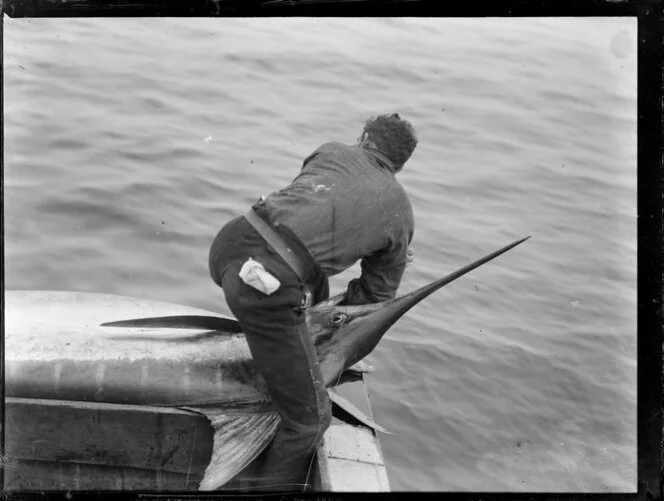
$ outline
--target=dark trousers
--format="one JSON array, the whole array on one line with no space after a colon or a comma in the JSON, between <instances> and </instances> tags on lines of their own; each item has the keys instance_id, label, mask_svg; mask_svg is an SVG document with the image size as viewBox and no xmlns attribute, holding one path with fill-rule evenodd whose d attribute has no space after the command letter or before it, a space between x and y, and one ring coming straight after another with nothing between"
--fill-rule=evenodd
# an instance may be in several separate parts
<instances>
[{"instance_id":1,"label":"dark trousers","mask_svg":"<svg viewBox=\"0 0 664 501\"><path fill-rule=\"evenodd\" d=\"M329 294L328 281L306 249L287 228L281 227L277 230L303 261L308 269L304 284L279 255L274 252L244 218L240 217L229 222L218 234L210 250L210 270L213 280L223 288L227 304L241 325L258 370L266 382L272 401L282 420L274 440L266 451L248 467L254 480L249 486L258 490L304 490L317 444L331 421L331 406L318 364L312 340L307 331L301 309L305 295L305 286L313 293L313 304L327 298ZM269 296L244 283L238 275L242 265L250 257L262 264L281 284L278 290Z\"/></svg>"}]
</instances>

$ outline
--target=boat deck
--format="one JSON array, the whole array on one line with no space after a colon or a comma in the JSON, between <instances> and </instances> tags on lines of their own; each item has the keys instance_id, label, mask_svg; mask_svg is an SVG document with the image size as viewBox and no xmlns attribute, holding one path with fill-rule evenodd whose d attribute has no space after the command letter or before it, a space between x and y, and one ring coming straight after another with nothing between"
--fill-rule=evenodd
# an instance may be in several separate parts
<instances>
[{"instance_id":1,"label":"boat deck","mask_svg":"<svg viewBox=\"0 0 664 501\"><path fill-rule=\"evenodd\" d=\"M338 492L382 492L389 491L389 483L379 440L375 430L360 424L352 417L340 411L339 415L335 416L318 449L317 462L320 483L314 486L316 490ZM373 419L368 392L368 387L363 376L347 376L347 380L335 390Z\"/></svg>"}]
</instances>

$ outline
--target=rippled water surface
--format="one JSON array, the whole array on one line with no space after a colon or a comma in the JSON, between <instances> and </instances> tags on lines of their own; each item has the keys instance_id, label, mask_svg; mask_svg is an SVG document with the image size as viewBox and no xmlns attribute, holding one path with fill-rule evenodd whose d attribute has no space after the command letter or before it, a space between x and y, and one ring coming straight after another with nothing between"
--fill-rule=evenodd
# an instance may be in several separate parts
<instances>
[{"instance_id":1,"label":"rippled water surface","mask_svg":"<svg viewBox=\"0 0 664 501\"><path fill-rule=\"evenodd\" d=\"M175 302L228 313L222 293L207 276L207 251L218 229L262 194L281 188L296 175L304 157L325 141L354 142L366 117L395 109L412 121L419 133L419 146L399 178L411 197L416 220L416 259L406 272L399 293L410 291L520 237L533 234L530 241L426 299L397 323L369 359L378 367L370 382L375 420L395 433L381 438L393 490L556 491L630 491L636 488L636 27L635 19L99 19L5 20L4 30L5 167L4 174L5 281L8 289L61 289L114 293ZM360 271L357 265L331 280L334 294Z\"/></svg>"}]
</instances>

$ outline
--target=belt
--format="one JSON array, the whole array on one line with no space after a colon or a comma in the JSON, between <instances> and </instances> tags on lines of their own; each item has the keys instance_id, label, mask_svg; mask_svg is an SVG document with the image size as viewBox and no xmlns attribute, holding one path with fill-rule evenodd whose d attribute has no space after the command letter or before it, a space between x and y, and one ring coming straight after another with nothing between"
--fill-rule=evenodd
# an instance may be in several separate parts
<instances>
[{"instance_id":1,"label":"belt","mask_svg":"<svg viewBox=\"0 0 664 501\"><path fill-rule=\"evenodd\" d=\"M280 235L273 228L273 227L257 214L252 207L244 217L249 223L289 266L299 278L302 283L306 283L306 276L305 267L298 256L292 250Z\"/></svg>"}]
</instances>

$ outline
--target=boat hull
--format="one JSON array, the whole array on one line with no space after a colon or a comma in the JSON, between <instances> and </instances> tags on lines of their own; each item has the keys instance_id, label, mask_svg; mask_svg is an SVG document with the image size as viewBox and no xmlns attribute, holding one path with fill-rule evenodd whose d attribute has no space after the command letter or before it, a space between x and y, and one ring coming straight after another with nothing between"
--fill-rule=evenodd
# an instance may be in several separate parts
<instances>
[{"instance_id":1,"label":"boat hull","mask_svg":"<svg viewBox=\"0 0 664 501\"><path fill-rule=\"evenodd\" d=\"M55 400L11 398L5 400L5 452L4 489L10 490L194 490L198 488L210 458L213 441L213 430L208 420L200 414L172 408Z\"/></svg>"}]
</instances>

